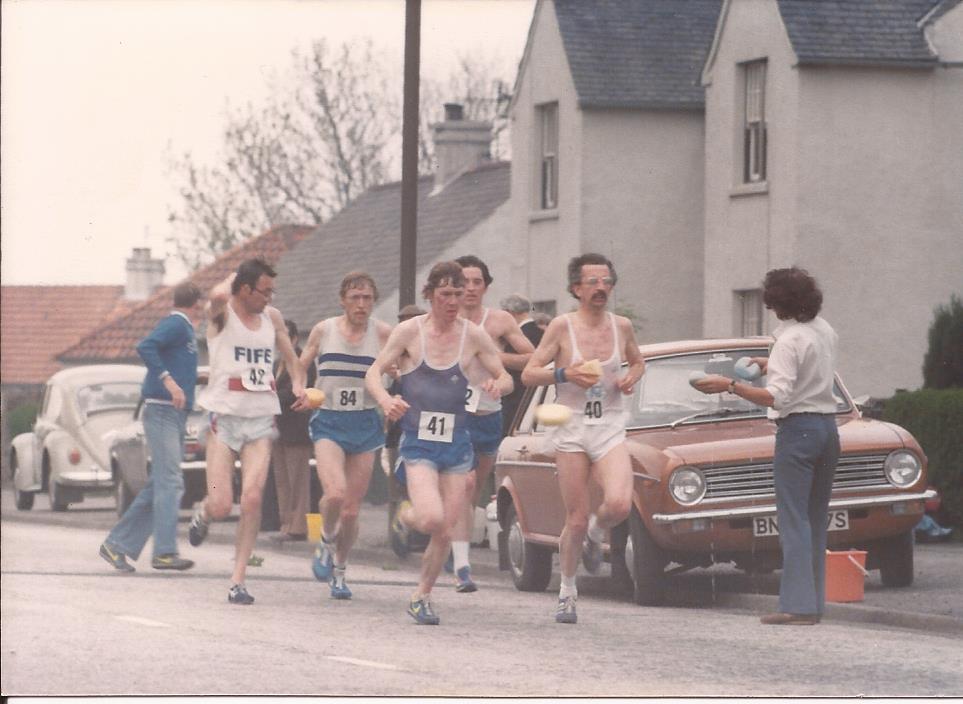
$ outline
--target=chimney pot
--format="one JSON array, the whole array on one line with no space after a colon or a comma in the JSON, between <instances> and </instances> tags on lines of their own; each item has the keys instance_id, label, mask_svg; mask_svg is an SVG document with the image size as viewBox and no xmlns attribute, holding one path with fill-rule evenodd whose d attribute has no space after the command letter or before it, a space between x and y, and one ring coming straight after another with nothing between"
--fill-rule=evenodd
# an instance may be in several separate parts
<instances>
[{"instance_id":1,"label":"chimney pot","mask_svg":"<svg viewBox=\"0 0 963 704\"><path fill-rule=\"evenodd\" d=\"M125 289L125 298L132 301L146 300L156 289L162 285L165 269L163 260L150 258L150 248L144 247L135 247L132 251L132 255L126 262L127 279Z\"/></svg>"}]
</instances>

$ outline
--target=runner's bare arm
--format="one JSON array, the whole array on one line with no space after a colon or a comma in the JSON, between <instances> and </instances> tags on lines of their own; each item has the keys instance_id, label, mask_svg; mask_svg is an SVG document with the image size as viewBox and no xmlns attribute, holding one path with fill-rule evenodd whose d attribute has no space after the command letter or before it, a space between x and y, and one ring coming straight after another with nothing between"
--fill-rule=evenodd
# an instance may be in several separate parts
<instances>
[{"instance_id":1,"label":"runner's bare arm","mask_svg":"<svg viewBox=\"0 0 963 704\"><path fill-rule=\"evenodd\" d=\"M209 293L206 309L208 320L213 324L212 328L218 333L222 330L225 324L225 310L231 295L231 286L237 273L232 272L229 276L213 287Z\"/></svg>"},{"instance_id":2,"label":"runner's bare arm","mask_svg":"<svg viewBox=\"0 0 963 704\"><path fill-rule=\"evenodd\" d=\"M379 349L384 347L392 331L392 326L382 321L375 321L379 342ZM386 365L383 372L395 380L399 376L399 368L398 359Z\"/></svg>"},{"instance_id":3,"label":"runner's bare arm","mask_svg":"<svg viewBox=\"0 0 963 704\"><path fill-rule=\"evenodd\" d=\"M644 359L639 351L631 321L626 318L617 316L618 328L624 341L624 348L623 357L628 363L628 371L618 380L618 386L621 392L626 395L632 393L635 385L645 372L645 364Z\"/></svg>"},{"instance_id":4,"label":"runner's bare arm","mask_svg":"<svg viewBox=\"0 0 963 704\"><path fill-rule=\"evenodd\" d=\"M480 388L490 396L497 399L512 392L514 383L502 364L498 348L485 330L479 326L471 324L469 328L470 333L477 346L476 354L483 367L490 373L491 377L481 384Z\"/></svg>"},{"instance_id":5,"label":"runner's bare arm","mask_svg":"<svg viewBox=\"0 0 963 704\"><path fill-rule=\"evenodd\" d=\"M299 361L280 311L270 306L265 309L275 329L275 347L280 350L283 361L291 377L292 383L292 393L297 397L297 401L292 405L292 409L307 402L306 401L304 385L305 379L305 372Z\"/></svg>"},{"instance_id":6,"label":"runner's bare arm","mask_svg":"<svg viewBox=\"0 0 963 704\"><path fill-rule=\"evenodd\" d=\"M323 320L314 326L309 334L308 340L302 350L299 362L302 369L306 373L317 356L320 350L324 327Z\"/></svg>"},{"instance_id":7,"label":"runner's bare arm","mask_svg":"<svg viewBox=\"0 0 963 704\"><path fill-rule=\"evenodd\" d=\"M507 369L518 371L523 370L535 348L521 330L520 326L510 314L504 311L499 311L505 317L505 325L502 340L511 345L515 353L500 351L500 356L503 366Z\"/></svg>"},{"instance_id":8,"label":"runner's bare arm","mask_svg":"<svg viewBox=\"0 0 963 704\"><path fill-rule=\"evenodd\" d=\"M560 340L565 328L565 322L560 315L551 321L539 345L532 354L521 375L522 381L526 386L548 385L555 382L554 371L545 368L548 364L557 359L560 348Z\"/></svg>"},{"instance_id":9,"label":"runner's bare arm","mask_svg":"<svg viewBox=\"0 0 963 704\"><path fill-rule=\"evenodd\" d=\"M417 331L413 324L409 326L410 320L397 325L389 336L378 356L368 369L365 376L365 387L379 405L384 413L387 420L395 421L401 418L410 406L399 396L391 396L382 384L382 375L387 367L408 351L408 345Z\"/></svg>"}]
</instances>

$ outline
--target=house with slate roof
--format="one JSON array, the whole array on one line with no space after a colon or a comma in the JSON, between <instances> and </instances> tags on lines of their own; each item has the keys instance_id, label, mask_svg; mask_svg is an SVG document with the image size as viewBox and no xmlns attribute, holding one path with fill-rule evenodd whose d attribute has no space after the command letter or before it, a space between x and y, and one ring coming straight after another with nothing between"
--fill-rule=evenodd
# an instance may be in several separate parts
<instances>
[{"instance_id":1,"label":"house with slate roof","mask_svg":"<svg viewBox=\"0 0 963 704\"><path fill-rule=\"evenodd\" d=\"M420 177L418 185L416 302L423 304L419 293L433 264L473 252L487 263L495 279L486 298L488 305L497 306L500 299L513 291L509 286L511 262L509 206L511 164L487 159L492 132L490 123L463 120L459 105L446 105L446 120L433 127L438 168L433 175ZM275 303L286 317L295 321L304 340L317 321L342 313L339 295L340 282L347 272L363 269L375 279L380 297L372 316L393 324L397 321L399 280L401 185L398 181L370 188L329 220L316 228L296 250L283 256L279 264Z\"/></svg>"},{"instance_id":2,"label":"house with slate roof","mask_svg":"<svg viewBox=\"0 0 963 704\"><path fill-rule=\"evenodd\" d=\"M642 341L770 333L777 321L762 308L760 282L767 269L796 264L808 268L824 286L826 316L841 333L841 369L853 393L880 396L921 385L921 366L932 309L963 289L963 4L958 0L538 0L511 104L513 164L511 222L515 235L511 286L559 313L571 307L564 278L566 260L583 251L599 251L612 257L620 276L613 303L635 313Z\"/></svg>"},{"instance_id":3,"label":"house with slate roof","mask_svg":"<svg viewBox=\"0 0 963 704\"><path fill-rule=\"evenodd\" d=\"M172 308L172 286L166 286L159 289L147 299L122 316L109 319L59 353L58 360L67 365L111 363L142 363L135 347ZM194 283L205 293L232 273L243 260L260 257L275 265L283 253L296 245L310 233L311 228L307 226L281 225L240 244L223 254L210 264L194 272L186 280ZM206 346L200 336L201 364L206 363Z\"/></svg>"},{"instance_id":4,"label":"house with slate roof","mask_svg":"<svg viewBox=\"0 0 963 704\"><path fill-rule=\"evenodd\" d=\"M554 313L569 310L573 302L566 290L566 265L571 256L597 250L612 259L621 278L614 292L614 306L631 311L644 341L701 337L703 296L704 93L698 80L722 4L721 0L597 0L538 0L511 102L513 170L512 179L513 287L537 301L537 307Z\"/></svg>"},{"instance_id":5,"label":"house with slate roof","mask_svg":"<svg viewBox=\"0 0 963 704\"><path fill-rule=\"evenodd\" d=\"M883 397L897 388L916 388L922 384L921 368L934 307L963 292L963 5L957 0L859 0L812 2L804 0L726 0L702 75L706 93L704 332L706 336L767 332L777 321L763 314L759 285L763 271L793 264L807 268L819 281L825 296L824 314L840 334L840 368L852 392Z\"/></svg>"}]
</instances>

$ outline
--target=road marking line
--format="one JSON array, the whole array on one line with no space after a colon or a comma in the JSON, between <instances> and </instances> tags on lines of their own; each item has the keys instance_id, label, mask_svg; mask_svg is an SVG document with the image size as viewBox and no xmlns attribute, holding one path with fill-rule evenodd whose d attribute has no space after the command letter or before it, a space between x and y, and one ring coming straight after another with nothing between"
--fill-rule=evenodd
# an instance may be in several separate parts
<instances>
[{"instance_id":1,"label":"road marking line","mask_svg":"<svg viewBox=\"0 0 963 704\"><path fill-rule=\"evenodd\" d=\"M120 616L116 616L117 619L151 627L166 628L171 627L170 624L165 623L137 616L122 615Z\"/></svg>"},{"instance_id":2,"label":"road marking line","mask_svg":"<svg viewBox=\"0 0 963 704\"><path fill-rule=\"evenodd\" d=\"M341 656L324 656L329 660L347 663L365 667L370 667L378 669L399 671L401 669L394 665L373 661Z\"/></svg>"}]
</instances>

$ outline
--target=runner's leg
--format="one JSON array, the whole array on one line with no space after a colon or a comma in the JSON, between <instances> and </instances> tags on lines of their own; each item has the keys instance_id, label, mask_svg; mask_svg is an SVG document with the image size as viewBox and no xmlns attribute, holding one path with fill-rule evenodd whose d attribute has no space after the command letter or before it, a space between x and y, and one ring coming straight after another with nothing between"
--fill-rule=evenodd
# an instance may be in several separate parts
<instances>
[{"instance_id":1,"label":"runner's leg","mask_svg":"<svg viewBox=\"0 0 963 704\"><path fill-rule=\"evenodd\" d=\"M322 497L319 503L319 511L322 517L323 532L327 539L333 538L338 534L342 511L347 494L347 482L345 469L346 455L340 446L332 440L322 439L314 443L317 474L322 486Z\"/></svg>"},{"instance_id":2,"label":"runner's leg","mask_svg":"<svg viewBox=\"0 0 963 704\"><path fill-rule=\"evenodd\" d=\"M560 537L559 553L560 571L563 577L575 577L588 524L590 504L588 486L590 463L588 456L580 452L557 452L556 459L559 485L566 512L565 524Z\"/></svg>"},{"instance_id":3,"label":"runner's leg","mask_svg":"<svg viewBox=\"0 0 963 704\"><path fill-rule=\"evenodd\" d=\"M344 565L350 551L358 536L358 519L361 503L367 491L372 474L375 452L366 452L353 455L347 455L345 462L345 494L340 513L340 526L338 533L335 561L336 565Z\"/></svg>"},{"instance_id":4,"label":"runner's leg","mask_svg":"<svg viewBox=\"0 0 963 704\"><path fill-rule=\"evenodd\" d=\"M241 462L242 484L240 504L240 516L237 529L236 540L235 566L232 578L234 584L244 584L248 560L253 552L260 524L263 493L270 462L272 442L270 438L260 438L244 445L241 450Z\"/></svg>"},{"instance_id":5,"label":"runner's leg","mask_svg":"<svg viewBox=\"0 0 963 704\"><path fill-rule=\"evenodd\" d=\"M630 459L627 448L624 442L613 448L591 466L590 475L602 489L602 502L595 513L598 526L604 531L620 523L628 516L631 506L633 478Z\"/></svg>"}]
</instances>

